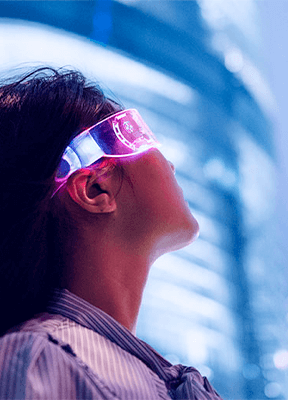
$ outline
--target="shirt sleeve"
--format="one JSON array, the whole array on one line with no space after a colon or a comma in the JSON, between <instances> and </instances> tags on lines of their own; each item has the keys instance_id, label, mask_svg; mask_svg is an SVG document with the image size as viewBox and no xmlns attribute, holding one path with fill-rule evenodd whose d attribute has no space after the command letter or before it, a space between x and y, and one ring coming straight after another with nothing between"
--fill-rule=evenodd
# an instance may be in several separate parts
<instances>
[{"instance_id":1,"label":"shirt sleeve","mask_svg":"<svg viewBox=\"0 0 288 400\"><path fill-rule=\"evenodd\" d=\"M102 382L100 378L75 355L69 345L66 345L54 339L49 335L32 332L15 332L6 335L0 339L0 400L22 400L26 399L45 400L72 400L76 399L117 400L117 396Z\"/></svg>"}]
</instances>

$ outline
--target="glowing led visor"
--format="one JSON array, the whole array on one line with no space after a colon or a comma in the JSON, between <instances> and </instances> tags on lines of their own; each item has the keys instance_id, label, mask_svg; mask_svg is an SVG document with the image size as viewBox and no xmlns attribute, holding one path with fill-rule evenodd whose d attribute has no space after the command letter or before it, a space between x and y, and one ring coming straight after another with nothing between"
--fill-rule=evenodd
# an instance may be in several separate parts
<instances>
[{"instance_id":1,"label":"glowing led visor","mask_svg":"<svg viewBox=\"0 0 288 400\"><path fill-rule=\"evenodd\" d=\"M56 175L56 181L63 181L63 179L67 179L69 175L78 169L88 166L104 156L115 157L125 157L137 154L143 152L149 148L158 147L159 143L149 128L143 120L137 110L133 109L128 109L117 113L105 119L84 131L74 138L64 152Z\"/></svg>"}]
</instances>

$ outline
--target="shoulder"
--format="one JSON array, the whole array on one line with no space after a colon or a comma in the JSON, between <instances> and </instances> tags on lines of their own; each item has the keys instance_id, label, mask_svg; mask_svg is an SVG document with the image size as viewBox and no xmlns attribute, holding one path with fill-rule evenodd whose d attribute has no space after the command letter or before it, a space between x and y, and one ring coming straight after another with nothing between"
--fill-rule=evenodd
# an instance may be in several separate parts
<instances>
[{"instance_id":1,"label":"shoulder","mask_svg":"<svg viewBox=\"0 0 288 400\"><path fill-rule=\"evenodd\" d=\"M117 399L114 395L90 369L75 356L70 346L56 339L46 332L37 332L21 331L7 334L0 339L0 399L19 399L34 398L45 399L52 398L56 400L59 399L94 398L99 399Z\"/></svg>"}]
</instances>

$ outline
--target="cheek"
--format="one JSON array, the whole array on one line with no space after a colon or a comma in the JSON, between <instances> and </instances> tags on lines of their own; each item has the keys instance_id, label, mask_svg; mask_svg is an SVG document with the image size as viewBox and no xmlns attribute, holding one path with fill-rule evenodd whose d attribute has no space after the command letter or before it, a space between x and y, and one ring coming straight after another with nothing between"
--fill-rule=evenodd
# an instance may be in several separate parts
<instances>
[{"instance_id":1,"label":"cheek","mask_svg":"<svg viewBox=\"0 0 288 400\"><path fill-rule=\"evenodd\" d=\"M183 194L174 177L175 176L165 176L165 174L160 175L150 174L148 181L143 180L141 186L144 190L139 197L141 199L139 203L140 208L145 215L145 219L153 219L154 223L175 224L175 220L181 216L181 214L185 215L190 212L184 199Z\"/></svg>"},{"instance_id":2,"label":"cheek","mask_svg":"<svg viewBox=\"0 0 288 400\"><path fill-rule=\"evenodd\" d=\"M184 241L190 242L196 239L199 233L199 227L198 223L190 211L188 203L185 201L183 192L180 186L179 186L171 168L170 170L163 171L162 175L158 175L154 177L155 186L153 183L149 187L153 189L149 192L151 196L151 205L153 209L154 218L161 227L162 224L162 229L177 233L183 236Z\"/></svg>"},{"instance_id":3,"label":"cheek","mask_svg":"<svg viewBox=\"0 0 288 400\"><path fill-rule=\"evenodd\" d=\"M156 221L166 219L168 221L176 216L190 214L189 208L184 199L182 190L177 183L173 170L168 162L159 151L150 151L140 157L138 162L129 164L129 179L131 187L137 203L139 215L143 215L148 219L152 218ZM124 161L129 163L129 160Z\"/></svg>"}]
</instances>

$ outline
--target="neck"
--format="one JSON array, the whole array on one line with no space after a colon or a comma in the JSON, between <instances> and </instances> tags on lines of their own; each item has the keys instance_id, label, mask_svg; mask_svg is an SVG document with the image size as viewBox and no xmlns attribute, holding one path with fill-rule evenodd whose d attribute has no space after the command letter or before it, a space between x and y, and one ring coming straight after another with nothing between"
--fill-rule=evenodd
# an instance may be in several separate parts
<instances>
[{"instance_id":1,"label":"neck","mask_svg":"<svg viewBox=\"0 0 288 400\"><path fill-rule=\"evenodd\" d=\"M149 262L147 258L137 255L138 251L131 252L123 247L123 245L117 245L114 240L110 240L106 237L98 238L89 234L88 238L77 239L77 246L69 246L68 257L65 261L66 269L66 277L63 282L63 286L75 294L107 313L124 326L135 334L137 319L141 302L142 296L149 270ZM91 243L91 237L93 237L93 243Z\"/></svg>"}]
</instances>

